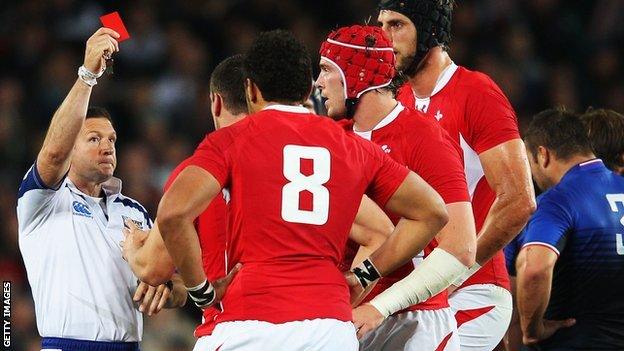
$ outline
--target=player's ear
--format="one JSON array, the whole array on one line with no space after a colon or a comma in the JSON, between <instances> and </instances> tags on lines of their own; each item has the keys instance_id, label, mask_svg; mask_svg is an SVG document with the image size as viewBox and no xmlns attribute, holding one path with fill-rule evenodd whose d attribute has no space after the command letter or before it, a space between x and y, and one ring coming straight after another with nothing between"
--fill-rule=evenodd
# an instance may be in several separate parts
<instances>
[{"instance_id":1,"label":"player's ear","mask_svg":"<svg viewBox=\"0 0 624 351\"><path fill-rule=\"evenodd\" d=\"M538 146L537 163L543 168L547 168L550 163L552 155L551 154L550 150L542 146Z\"/></svg>"},{"instance_id":2,"label":"player's ear","mask_svg":"<svg viewBox=\"0 0 624 351\"><path fill-rule=\"evenodd\" d=\"M248 101L252 103L256 103L258 100L258 93L259 93L257 85L250 80L248 77L245 82L245 91L247 98Z\"/></svg>"},{"instance_id":3,"label":"player's ear","mask_svg":"<svg viewBox=\"0 0 624 351\"><path fill-rule=\"evenodd\" d=\"M223 99L221 95L216 93L215 92L213 100L212 101L211 107L213 114L213 116L218 117L220 117L222 113L223 103Z\"/></svg>"}]
</instances>

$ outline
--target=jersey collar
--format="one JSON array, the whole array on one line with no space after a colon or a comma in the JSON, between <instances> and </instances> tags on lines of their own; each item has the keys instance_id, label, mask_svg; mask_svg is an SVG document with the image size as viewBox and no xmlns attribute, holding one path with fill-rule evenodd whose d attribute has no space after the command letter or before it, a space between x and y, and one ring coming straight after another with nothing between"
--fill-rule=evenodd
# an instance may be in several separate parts
<instances>
[{"instance_id":1,"label":"jersey collar","mask_svg":"<svg viewBox=\"0 0 624 351\"><path fill-rule=\"evenodd\" d=\"M303 113L310 114L311 112L306 108L300 105L290 105L276 104L274 105L269 105L263 108L262 110L275 110L283 112L298 113Z\"/></svg>"},{"instance_id":2,"label":"jersey collar","mask_svg":"<svg viewBox=\"0 0 624 351\"><path fill-rule=\"evenodd\" d=\"M451 64L446 68L444 70L438 78L438 79L434 88L430 96L433 96L443 89L448 83L459 67L453 62L451 62Z\"/></svg>"},{"instance_id":3,"label":"jersey collar","mask_svg":"<svg viewBox=\"0 0 624 351\"><path fill-rule=\"evenodd\" d=\"M602 160L598 158L595 158L578 164L568 170L564 175L561 180L566 177L570 176L579 172L587 171L600 168L606 168Z\"/></svg>"},{"instance_id":4,"label":"jersey collar","mask_svg":"<svg viewBox=\"0 0 624 351\"><path fill-rule=\"evenodd\" d=\"M394 109L376 125L370 130L368 131L357 131L354 129L355 133L361 136L363 135L382 128L388 125L393 122L404 109L404 106L399 102L398 102Z\"/></svg>"}]
</instances>

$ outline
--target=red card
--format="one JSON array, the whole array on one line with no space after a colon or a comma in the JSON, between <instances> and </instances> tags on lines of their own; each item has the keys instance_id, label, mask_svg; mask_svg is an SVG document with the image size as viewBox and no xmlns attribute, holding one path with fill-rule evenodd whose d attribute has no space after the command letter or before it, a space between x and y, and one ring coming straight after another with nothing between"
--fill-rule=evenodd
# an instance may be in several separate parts
<instances>
[{"instance_id":1,"label":"red card","mask_svg":"<svg viewBox=\"0 0 624 351\"><path fill-rule=\"evenodd\" d=\"M116 11L109 14L104 15L100 17L101 22L103 26L111 29L117 32L121 36L116 40L119 42L129 39L130 36L118 12Z\"/></svg>"}]
</instances>

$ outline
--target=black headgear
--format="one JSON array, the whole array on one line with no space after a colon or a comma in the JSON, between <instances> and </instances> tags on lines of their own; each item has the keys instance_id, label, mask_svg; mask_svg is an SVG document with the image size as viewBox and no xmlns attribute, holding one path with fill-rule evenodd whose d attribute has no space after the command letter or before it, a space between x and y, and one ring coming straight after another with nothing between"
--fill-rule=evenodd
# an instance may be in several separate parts
<instances>
[{"instance_id":1,"label":"black headgear","mask_svg":"<svg viewBox=\"0 0 624 351\"><path fill-rule=\"evenodd\" d=\"M411 66L403 72L408 75L412 75L420 62L431 48L438 46L442 46L448 48L451 38L450 34L452 17L452 0L381 0L378 6L379 10L391 10L402 14L409 18L415 25L417 32L417 46L415 55L415 59Z\"/></svg>"}]
</instances>

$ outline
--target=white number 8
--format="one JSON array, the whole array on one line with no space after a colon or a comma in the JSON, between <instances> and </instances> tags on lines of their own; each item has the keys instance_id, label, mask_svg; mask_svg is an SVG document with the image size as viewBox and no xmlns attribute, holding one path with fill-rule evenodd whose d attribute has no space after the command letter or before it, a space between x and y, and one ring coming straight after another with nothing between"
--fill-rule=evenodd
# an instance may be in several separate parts
<instances>
[{"instance_id":1,"label":"white number 8","mask_svg":"<svg viewBox=\"0 0 624 351\"><path fill-rule=\"evenodd\" d=\"M285 177L289 182L282 189L282 201L281 216L286 222L322 225L327 222L329 210L329 192L327 188L323 186L330 179L330 154L328 150L321 147L317 147L293 145L286 145L283 150L284 162L283 173ZM312 195L312 211L299 209L300 193L305 190L309 191ZM307 176L301 173L301 159L311 159L313 163L313 171L311 175Z\"/></svg>"}]
</instances>

